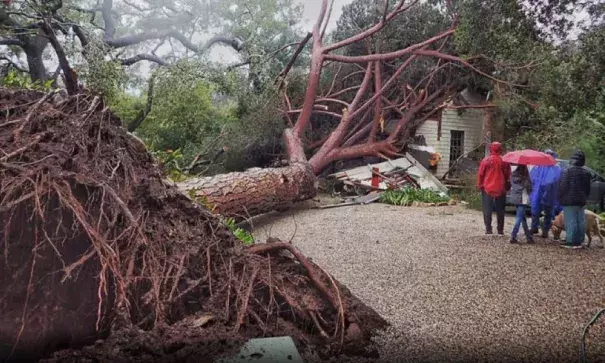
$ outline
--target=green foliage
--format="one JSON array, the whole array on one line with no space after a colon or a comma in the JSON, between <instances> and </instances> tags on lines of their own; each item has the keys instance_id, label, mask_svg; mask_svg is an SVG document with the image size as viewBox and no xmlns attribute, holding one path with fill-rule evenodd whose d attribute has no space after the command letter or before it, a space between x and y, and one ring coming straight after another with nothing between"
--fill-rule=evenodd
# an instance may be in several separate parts
<instances>
[{"instance_id":1,"label":"green foliage","mask_svg":"<svg viewBox=\"0 0 605 363\"><path fill-rule=\"evenodd\" d=\"M303 18L303 5L293 0L220 0L215 8L217 16L216 25L221 28L222 33L230 34L244 40L243 48L240 52L240 58L248 61L248 77L253 86L255 92L265 91L272 87L272 81L288 62L297 44L291 45L305 37L300 24ZM297 59L294 66L307 65L308 53L304 52Z\"/></svg>"},{"instance_id":2,"label":"green foliage","mask_svg":"<svg viewBox=\"0 0 605 363\"><path fill-rule=\"evenodd\" d=\"M569 158L574 151L580 149L586 154L586 164L601 174L605 173L605 105L602 101L590 110L578 110L567 119L553 107L543 109L538 113L540 120L543 120L536 129L522 134L515 140L514 147L518 149L525 148L543 149L550 148L558 152L560 158Z\"/></svg>"},{"instance_id":3,"label":"green foliage","mask_svg":"<svg viewBox=\"0 0 605 363\"><path fill-rule=\"evenodd\" d=\"M380 196L380 202L400 206L410 206L413 202L426 203L437 203L448 202L451 198L441 196L440 194L432 190L424 189L405 188L398 190L389 190Z\"/></svg>"},{"instance_id":4,"label":"green foliage","mask_svg":"<svg viewBox=\"0 0 605 363\"><path fill-rule=\"evenodd\" d=\"M11 88L20 88L25 89L36 90L49 91L53 83L53 80L48 80L44 82L37 80L32 83L31 77L24 73L11 69L4 77L0 78L0 85Z\"/></svg>"},{"instance_id":5,"label":"green foliage","mask_svg":"<svg viewBox=\"0 0 605 363\"><path fill-rule=\"evenodd\" d=\"M108 102L113 113L115 113L123 122L124 126L128 125L131 122L138 116L139 112L145 108L146 102L146 97L143 95L135 95L122 92L119 96L114 98Z\"/></svg>"},{"instance_id":6,"label":"green foliage","mask_svg":"<svg viewBox=\"0 0 605 363\"><path fill-rule=\"evenodd\" d=\"M230 124L226 132L229 136L228 143L229 147L225 159L225 171L240 171L256 165L261 160L270 155L259 155L266 152L272 153L278 151L285 126L280 108L282 107L281 100L278 95L272 92L265 92L261 94L248 93L240 95L237 110L238 120Z\"/></svg>"},{"instance_id":7,"label":"green foliage","mask_svg":"<svg viewBox=\"0 0 605 363\"><path fill-rule=\"evenodd\" d=\"M235 237L241 241L245 246L250 246L254 244L254 238L252 234L241 228L237 227L233 218L226 218L224 221L225 226L233 233Z\"/></svg>"},{"instance_id":8,"label":"green foliage","mask_svg":"<svg viewBox=\"0 0 605 363\"><path fill-rule=\"evenodd\" d=\"M237 120L235 116L236 104L219 92L220 87L210 82L208 75L199 71L200 64L193 62L182 62L170 68L159 70L156 74L152 110L136 132L152 150L178 150L181 154L179 161L179 166L188 165L198 153L205 151L221 133L222 129Z\"/></svg>"},{"instance_id":9,"label":"green foliage","mask_svg":"<svg viewBox=\"0 0 605 363\"><path fill-rule=\"evenodd\" d=\"M183 172L181 164L183 160L183 156L180 149L175 150L159 150L151 151L152 154L158 162L163 169L165 174L172 180L176 182L179 182L187 179L187 174Z\"/></svg>"},{"instance_id":10,"label":"green foliage","mask_svg":"<svg viewBox=\"0 0 605 363\"><path fill-rule=\"evenodd\" d=\"M526 120L524 133L518 128L513 132L521 134L514 139L513 148L550 148L556 150L562 158L568 158L574 150L580 149L586 153L588 165L600 173L605 173L605 52L603 46L605 39L605 28L598 27L583 33L576 44L568 44L556 54L557 58L544 65L539 71L541 80L539 90L539 98L540 108Z\"/></svg>"},{"instance_id":11,"label":"green foliage","mask_svg":"<svg viewBox=\"0 0 605 363\"><path fill-rule=\"evenodd\" d=\"M456 200L460 200L466 203L466 207L473 210L482 211L482 200L481 193L477 190L476 185L477 176L476 173L463 176L462 179L463 183L461 183L462 188L458 189L452 189L452 194Z\"/></svg>"}]
</instances>

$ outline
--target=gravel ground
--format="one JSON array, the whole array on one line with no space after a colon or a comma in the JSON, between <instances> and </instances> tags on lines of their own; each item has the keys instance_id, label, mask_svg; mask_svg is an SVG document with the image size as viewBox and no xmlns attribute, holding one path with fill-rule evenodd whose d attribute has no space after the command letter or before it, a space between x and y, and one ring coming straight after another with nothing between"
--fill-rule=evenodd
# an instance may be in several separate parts
<instances>
[{"instance_id":1,"label":"gravel ground","mask_svg":"<svg viewBox=\"0 0 605 363\"><path fill-rule=\"evenodd\" d=\"M268 236L290 239L304 253L329 271L357 296L383 316L392 326L376 339L383 361L437 362L442 361L524 361L574 362L579 360L581 331L596 312L605 307L605 250L597 248L577 250L567 250L557 247L556 242L537 239L536 245L526 245L522 236L520 245L509 245L507 236L484 236L481 213L460 207L405 208L375 203L370 205L322 209L299 209L280 214L271 214L255 221L255 235L262 240ZM590 332L589 358L593 361L605 361L605 317ZM514 219L508 215L506 232L510 233ZM336 361L365 361L359 358L340 358Z\"/></svg>"}]
</instances>

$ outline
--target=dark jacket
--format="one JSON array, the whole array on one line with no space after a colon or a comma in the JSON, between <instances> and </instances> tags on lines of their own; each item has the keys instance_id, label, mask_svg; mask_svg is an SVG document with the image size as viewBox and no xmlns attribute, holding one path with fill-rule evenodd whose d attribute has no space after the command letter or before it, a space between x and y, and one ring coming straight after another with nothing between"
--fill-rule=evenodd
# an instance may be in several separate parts
<instances>
[{"instance_id":1,"label":"dark jacket","mask_svg":"<svg viewBox=\"0 0 605 363\"><path fill-rule=\"evenodd\" d=\"M585 160L585 155L581 152L576 152L570 160L572 166L562 172L558 185L558 197L559 201L562 206L585 206L591 189L591 174L584 168Z\"/></svg>"},{"instance_id":2,"label":"dark jacket","mask_svg":"<svg viewBox=\"0 0 605 363\"><path fill-rule=\"evenodd\" d=\"M529 196L532 191L532 186L531 179L527 176L522 176L517 168L512 174L511 178L510 203L517 205L525 204L529 204ZM524 190L527 193L528 197L526 201L523 200L523 194Z\"/></svg>"}]
</instances>

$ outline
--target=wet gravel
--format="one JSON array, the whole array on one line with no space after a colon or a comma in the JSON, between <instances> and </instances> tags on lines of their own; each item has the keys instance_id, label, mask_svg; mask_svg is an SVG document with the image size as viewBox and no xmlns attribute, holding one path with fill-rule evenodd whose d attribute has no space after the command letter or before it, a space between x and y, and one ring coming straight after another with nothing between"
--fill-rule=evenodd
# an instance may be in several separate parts
<instances>
[{"instance_id":1,"label":"wet gravel","mask_svg":"<svg viewBox=\"0 0 605 363\"><path fill-rule=\"evenodd\" d=\"M583 327L597 311L605 307L605 250L596 248L569 251L558 247L556 242L538 239L535 245L525 245L523 235L519 245L508 244L509 236L484 236L481 213L460 206L419 208L397 207L376 203L371 205L321 209L299 209L280 214L267 215L255 221L255 236L261 239L271 236L291 241L303 252L349 287L353 293L383 316L392 326L375 339L383 362L491 361L574 362L580 359L580 340ZM605 361L605 316L591 331L588 349L590 361ZM367 359L338 357L334 361L377 361ZM505 232L510 233L513 221L512 216L508 216Z\"/></svg>"}]
</instances>

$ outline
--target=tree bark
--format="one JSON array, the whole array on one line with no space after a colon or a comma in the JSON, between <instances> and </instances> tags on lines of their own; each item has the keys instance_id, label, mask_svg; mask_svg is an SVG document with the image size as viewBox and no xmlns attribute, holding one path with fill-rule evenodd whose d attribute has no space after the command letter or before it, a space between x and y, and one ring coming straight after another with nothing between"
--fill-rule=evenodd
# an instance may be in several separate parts
<instances>
[{"instance_id":1,"label":"tree bark","mask_svg":"<svg viewBox=\"0 0 605 363\"><path fill-rule=\"evenodd\" d=\"M184 182L176 183L179 189L201 204L205 206L214 213L233 218L238 222L249 217L269 212L273 210L282 211L288 209L293 203L310 199L316 195L317 187L317 179L310 165L305 162L295 162L288 166L279 168L255 168L242 172L237 172L207 177L190 179Z\"/></svg>"},{"instance_id":2,"label":"tree bark","mask_svg":"<svg viewBox=\"0 0 605 363\"><path fill-rule=\"evenodd\" d=\"M26 55L30 77L31 77L32 81L36 81L45 82L48 78L48 73L45 66L43 56L44 50L48 44L48 39L43 35L41 30L34 36L26 37L23 48Z\"/></svg>"}]
</instances>

